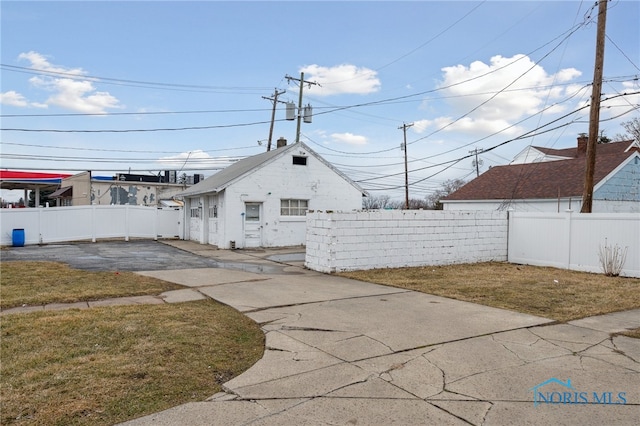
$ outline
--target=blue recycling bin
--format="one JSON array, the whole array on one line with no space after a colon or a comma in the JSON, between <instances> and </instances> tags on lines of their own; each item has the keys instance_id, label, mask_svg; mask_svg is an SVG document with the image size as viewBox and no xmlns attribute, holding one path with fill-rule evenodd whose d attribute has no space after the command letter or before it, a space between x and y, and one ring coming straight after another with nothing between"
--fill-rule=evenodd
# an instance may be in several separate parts
<instances>
[{"instance_id":1,"label":"blue recycling bin","mask_svg":"<svg viewBox=\"0 0 640 426\"><path fill-rule=\"evenodd\" d=\"M23 229L13 229L12 236L12 242L14 247L23 247L25 243L25 230Z\"/></svg>"}]
</instances>

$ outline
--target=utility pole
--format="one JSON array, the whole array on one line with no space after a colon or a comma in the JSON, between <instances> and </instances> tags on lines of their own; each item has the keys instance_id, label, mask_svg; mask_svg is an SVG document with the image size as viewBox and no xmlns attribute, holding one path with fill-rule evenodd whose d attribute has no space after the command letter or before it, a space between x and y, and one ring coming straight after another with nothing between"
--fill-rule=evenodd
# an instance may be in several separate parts
<instances>
[{"instance_id":1,"label":"utility pole","mask_svg":"<svg viewBox=\"0 0 640 426\"><path fill-rule=\"evenodd\" d=\"M590 109L589 130L587 145L585 175L583 198L581 213L591 213L592 209L594 180L594 175L596 159L596 148L598 136L599 126L600 107L604 57L605 35L607 4L607 0L599 0L595 62L592 92Z\"/></svg>"},{"instance_id":2,"label":"utility pole","mask_svg":"<svg viewBox=\"0 0 640 426\"><path fill-rule=\"evenodd\" d=\"M304 80L304 72L301 72L301 75L299 79L285 75L285 77L289 82L292 80L299 82L299 97L297 117L296 143L300 142L300 130L302 114L303 85L306 83L310 86L313 85L319 85L319 83Z\"/></svg>"},{"instance_id":3,"label":"utility pole","mask_svg":"<svg viewBox=\"0 0 640 426\"><path fill-rule=\"evenodd\" d=\"M278 93L277 87L274 91L273 98L263 97L261 98L272 101L273 105L271 119L268 141L267 146L267 151L270 151L271 147L274 125L276 108L278 102L284 103L286 102L278 101L278 96L287 92L284 90Z\"/></svg>"},{"instance_id":4,"label":"utility pole","mask_svg":"<svg viewBox=\"0 0 640 426\"><path fill-rule=\"evenodd\" d=\"M476 153L475 154L475 159L473 163L476 169L476 174L478 178L479 176L479 167L481 164L481 160L478 159L478 154L484 151L481 149L475 148L474 150L468 152L472 154Z\"/></svg>"},{"instance_id":5,"label":"utility pole","mask_svg":"<svg viewBox=\"0 0 640 426\"><path fill-rule=\"evenodd\" d=\"M408 171L407 149L406 134L406 130L410 127L414 125L414 123L407 124L403 122L403 125L397 128L403 130L403 138L404 142L401 146L404 151L405 175L405 209L409 210L409 194Z\"/></svg>"}]
</instances>

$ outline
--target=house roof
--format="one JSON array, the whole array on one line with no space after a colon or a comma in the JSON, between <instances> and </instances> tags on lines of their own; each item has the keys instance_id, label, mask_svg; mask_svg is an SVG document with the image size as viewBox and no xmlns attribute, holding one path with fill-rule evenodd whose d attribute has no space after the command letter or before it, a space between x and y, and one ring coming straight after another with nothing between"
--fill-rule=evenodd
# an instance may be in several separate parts
<instances>
[{"instance_id":1,"label":"house roof","mask_svg":"<svg viewBox=\"0 0 640 426\"><path fill-rule=\"evenodd\" d=\"M545 147L535 146L531 146L545 155L572 158L577 156L577 148L573 148L557 149Z\"/></svg>"},{"instance_id":2,"label":"house roof","mask_svg":"<svg viewBox=\"0 0 640 426\"><path fill-rule=\"evenodd\" d=\"M192 196L221 191L238 179L292 151L301 149L310 155L316 158L339 175L357 189L364 194L367 192L332 165L326 161L314 151L302 142L300 142L242 159L236 162L186 190L178 194L178 196Z\"/></svg>"},{"instance_id":3,"label":"house roof","mask_svg":"<svg viewBox=\"0 0 640 426\"><path fill-rule=\"evenodd\" d=\"M486 172L443 199L443 201L484 200L541 199L546 199L562 197L579 197L583 195L586 159L584 154L578 155L576 148L572 148L575 157L564 160L497 166L490 169ZM596 150L596 163L594 171L594 186L604 179L631 156L636 155L637 147L625 152L631 145L629 141L604 144L598 144Z\"/></svg>"},{"instance_id":4,"label":"house roof","mask_svg":"<svg viewBox=\"0 0 640 426\"><path fill-rule=\"evenodd\" d=\"M629 148L633 141L623 141L621 142L615 142L600 144L596 144L596 151L597 155L613 154L614 153L624 153ZM536 146L532 147L546 155L570 158L577 158L585 153L580 154L577 147L558 149Z\"/></svg>"}]
</instances>

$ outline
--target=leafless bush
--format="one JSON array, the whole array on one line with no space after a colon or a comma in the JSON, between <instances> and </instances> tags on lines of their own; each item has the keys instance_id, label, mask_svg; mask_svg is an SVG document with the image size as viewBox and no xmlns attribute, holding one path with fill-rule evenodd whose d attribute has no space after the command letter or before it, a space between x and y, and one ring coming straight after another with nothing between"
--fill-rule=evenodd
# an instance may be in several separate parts
<instances>
[{"instance_id":1,"label":"leafless bush","mask_svg":"<svg viewBox=\"0 0 640 426\"><path fill-rule=\"evenodd\" d=\"M599 258L600 264L606 276L619 276L626 261L628 247L621 248L617 244L613 246L607 244L606 238L605 240L605 244L599 246Z\"/></svg>"}]
</instances>

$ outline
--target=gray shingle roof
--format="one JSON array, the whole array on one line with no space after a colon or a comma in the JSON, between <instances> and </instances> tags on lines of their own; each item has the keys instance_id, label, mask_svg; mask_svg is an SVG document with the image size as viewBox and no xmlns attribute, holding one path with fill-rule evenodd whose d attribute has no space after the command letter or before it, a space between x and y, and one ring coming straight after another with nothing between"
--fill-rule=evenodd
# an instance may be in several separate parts
<instances>
[{"instance_id":1,"label":"gray shingle roof","mask_svg":"<svg viewBox=\"0 0 640 426\"><path fill-rule=\"evenodd\" d=\"M327 162L304 143L295 143L273 150L242 159L234 163L197 184L178 194L178 196L192 196L215 192L219 192L223 190L233 182L245 175L296 149L302 149L319 160L364 194L366 193L362 188L333 166Z\"/></svg>"}]
</instances>

